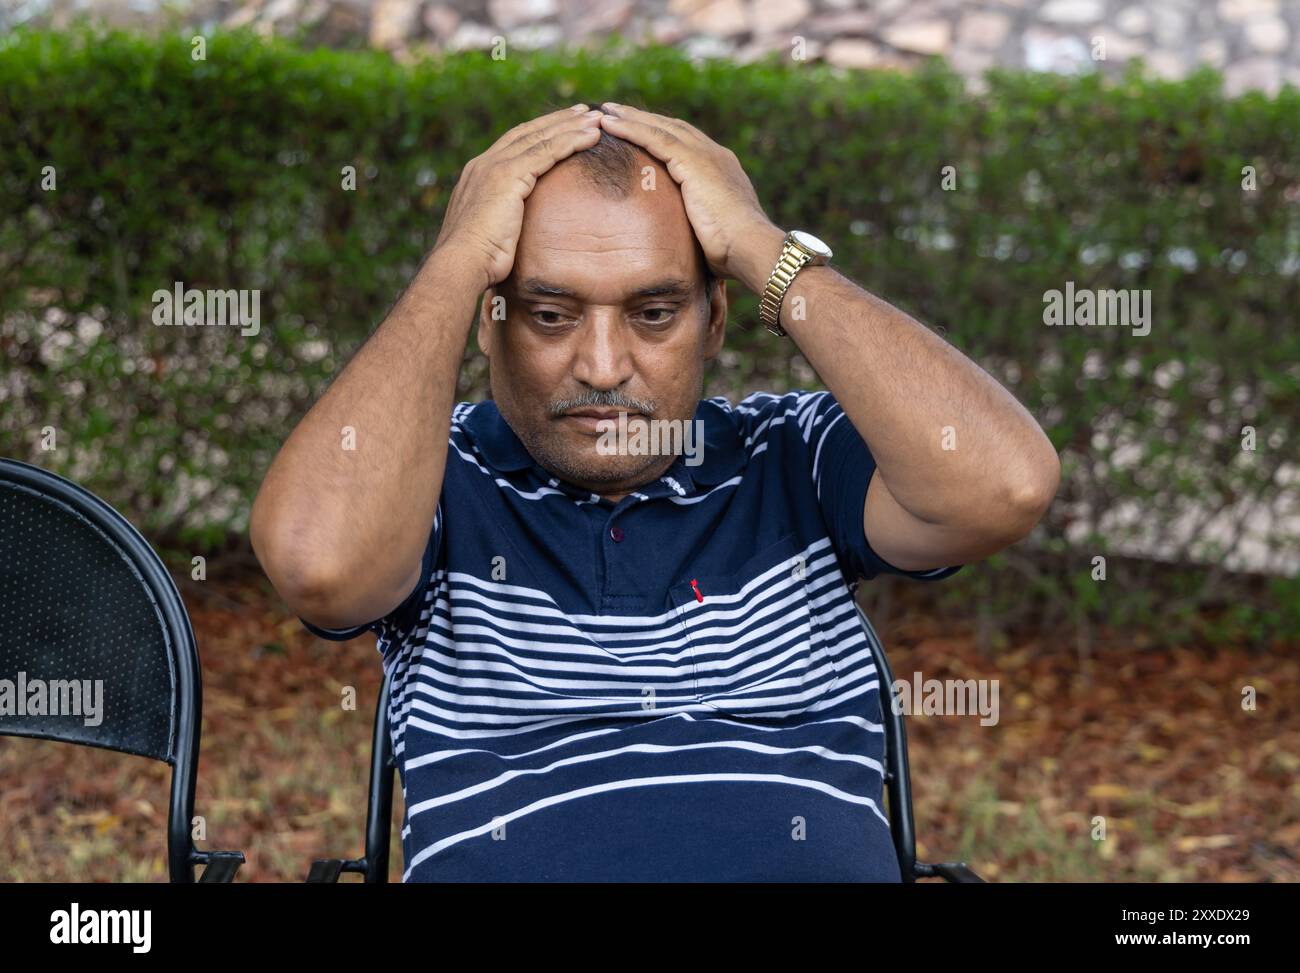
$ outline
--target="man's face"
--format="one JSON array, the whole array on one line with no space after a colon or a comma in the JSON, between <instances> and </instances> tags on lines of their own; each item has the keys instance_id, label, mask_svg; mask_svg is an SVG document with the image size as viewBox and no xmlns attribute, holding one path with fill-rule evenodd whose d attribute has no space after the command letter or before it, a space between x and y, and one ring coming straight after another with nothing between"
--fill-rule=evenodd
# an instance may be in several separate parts
<instances>
[{"instance_id":1,"label":"man's face","mask_svg":"<svg viewBox=\"0 0 1300 973\"><path fill-rule=\"evenodd\" d=\"M659 163L638 152L640 163L656 167L654 190L641 190L639 178L627 199L611 199L587 182L574 160L565 161L545 174L528 197L512 274L484 296L478 342L489 358L492 395L503 416L537 462L552 475L615 499L660 476L673 463L674 456L608 454L597 447L606 426L597 427L601 415L626 411L629 437L646 419L691 422L702 393L704 366L722 347L726 313L725 286L717 283L711 310L706 303L700 253L676 184ZM493 297L504 297L504 320L492 321Z\"/></svg>"}]
</instances>

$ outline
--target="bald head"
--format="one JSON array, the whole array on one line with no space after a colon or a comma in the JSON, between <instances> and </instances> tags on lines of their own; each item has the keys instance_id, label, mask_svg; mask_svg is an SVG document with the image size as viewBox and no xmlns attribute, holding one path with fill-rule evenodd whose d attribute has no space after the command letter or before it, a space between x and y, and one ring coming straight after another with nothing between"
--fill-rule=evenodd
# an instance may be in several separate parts
<instances>
[{"instance_id":1,"label":"bald head","mask_svg":"<svg viewBox=\"0 0 1300 973\"><path fill-rule=\"evenodd\" d=\"M597 142L589 148L575 153L542 176L540 182L545 180L553 172L564 169L577 171L584 185L607 199L625 199L641 189L644 169L648 165L656 170L654 186L666 188L680 200L680 190L661 162L640 147L602 130ZM711 302L715 279L697 242L693 241L706 302Z\"/></svg>"}]
</instances>

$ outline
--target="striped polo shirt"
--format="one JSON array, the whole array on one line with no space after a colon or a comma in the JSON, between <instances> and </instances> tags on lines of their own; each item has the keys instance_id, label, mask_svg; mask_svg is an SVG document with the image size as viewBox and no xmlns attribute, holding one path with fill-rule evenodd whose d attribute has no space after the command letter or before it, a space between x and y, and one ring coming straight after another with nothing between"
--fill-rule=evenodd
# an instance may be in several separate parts
<instances>
[{"instance_id":1,"label":"striped polo shirt","mask_svg":"<svg viewBox=\"0 0 1300 973\"><path fill-rule=\"evenodd\" d=\"M863 507L875 460L830 392L755 393L734 406L721 396L698 403L703 442L696 466L680 454L665 474L613 504L538 467L492 401L455 405L446 470L420 582L407 600L386 617L349 631L310 629L328 638L347 639L372 629L391 681L390 722L406 807L402 834L407 881L898 881L899 870L882 801L884 748L880 681L853 602L858 582L883 572L938 580L960 566L910 573L885 564L863 536Z\"/></svg>"}]
</instances>

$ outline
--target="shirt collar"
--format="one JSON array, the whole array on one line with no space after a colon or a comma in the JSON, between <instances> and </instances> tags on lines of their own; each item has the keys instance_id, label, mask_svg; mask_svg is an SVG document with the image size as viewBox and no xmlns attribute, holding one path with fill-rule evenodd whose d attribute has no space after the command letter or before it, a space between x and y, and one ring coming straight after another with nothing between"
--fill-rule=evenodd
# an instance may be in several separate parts
<instances>
[{"instance_id":1,"label":"shirt collar","mask_svg":"<svg viewBox=\"0 0 1300 973\"><path fill-rule=\"evenodd\" d=\"M704 439L700 455L701 462L695 466L686 465L685 456L679 456L661 478L672 477L689 493L696 487L719 484L736 475L745 465L745 446L742 436L729 411L712 400L705 399L698 402L694 419L703 422ZM532 468L542 480L552 479L551 475L539 466L504 418L493 400L486 400L473 407L462 424L485 461L494 471L511 472Z\"/></svg>"},{"instance_id":2,"label":"shirt collar","mask_svg":"<svg viewBox=\"0 0 1300 973\"><path fill-rule=\"evenodd\" d=\"M515 472L535 465L533 458L500 413L494 400L485 400L470 410L468 417L462 424L489 467L498 472Z\"/></svg>"}]
</instances>

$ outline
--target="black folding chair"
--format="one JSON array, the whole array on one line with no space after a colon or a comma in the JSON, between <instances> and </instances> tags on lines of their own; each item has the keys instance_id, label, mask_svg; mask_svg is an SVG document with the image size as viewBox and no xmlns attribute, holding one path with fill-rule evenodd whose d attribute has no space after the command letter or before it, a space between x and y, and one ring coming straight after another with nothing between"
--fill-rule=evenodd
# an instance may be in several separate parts
<instances>
[{"instance_id":1,"label":"black folding chair","mask_svg":"<svg viewBox=\"0 0 1300 973\"><path fill-rule=\"evenodd\" d=\"M985 881L964 863L927 864L916 859L915 832L906 735L903 716L891 706L894 677L880 639L859 604L857 610L872 652L879 678L882 713L886 740L886 757L885 780L891 830L903 881L910 884L920 878L941 878L952 883L981 883Z\"/></svg>"},{"instance_id":2,"label":"black folding chair","mask_svg":"<svg viewBox=\"0 0 1300 973\"><path fill-rule=\"evenodd\" d=\"M55 740L157 759L172 766L168 830L168 870L171 882L193 883L195 865L205 865L201 883L230 882L245 858L241 852L197 850L191 837L201 726L201 674L193 632L179 592L160 559L128 521L106 504L68 480L24 463L0 458L0 679L19 681L33 693L14 713L0 715L0 734ZM93 725L84 691L98 684L102 685L100 723ZM42 691L45 704L27 706Z\"/></svg>"},{"instance_id":3,"label":"black folding chair","mask_svg":"<svg viewBox=\"0 0 1300 973\"><path fill-rule=\"evenodd\" d=\"M857 607L878 670L886 743L885 779L892 836L904 883L912 883L921 878L941 878L952 883L983 883L982 879L964 863L929 864L917 860L906 736L902 715L894 712L890 691L894 677L877 634L861 608ZM361 873L367 883L387 882L393 779L395 768L388 722L388 699L390 691L390 673L386 673L381 687L375 720L366 833L366 849L364 858L347 860L335 859L314 861L306 881L313 883L335 883L343 872Z\"/></svg>"}]
</instances>

